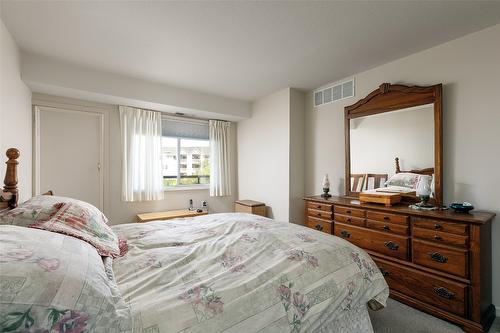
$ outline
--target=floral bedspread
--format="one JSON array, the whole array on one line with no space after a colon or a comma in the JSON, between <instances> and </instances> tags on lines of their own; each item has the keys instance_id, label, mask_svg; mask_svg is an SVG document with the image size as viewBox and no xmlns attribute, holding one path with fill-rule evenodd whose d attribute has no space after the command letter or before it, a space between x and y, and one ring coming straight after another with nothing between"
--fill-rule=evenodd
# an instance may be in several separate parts
<instances>
[{"instance_id":1,"label":"floral bedspread","mask_svg":"<svg viewBox=\"0 0 500 333\"><path fill-rule=\"evenodd\" d=\"M93 246L73 237L47 231L8 225L0 225L0 332L53 333L58 332L74 333L93 332L97 333L130 332L131 327L130 312L123 300L114 281L113 273L110 269L110 259L103 261Z\"/></svg>"},{"instance_id":2,"label":"floral bedspread","mask_svg":"<svg viewBox=\"0 0 500 333\"><path fill-rule=\"evenodd\" d=\"M328 332L334 327L356 327L356 332L371 332L372 328L366 309L367 305L383 307L388 296L388 286L374 263L364 251L339 238L300 226L247 214L208 214L202 217L113 226L113 230L128 241L128 254L113 261L113 268L120 291L131 310L133 332L149 333L162 332Z\"/></svg>"}]
</instances>

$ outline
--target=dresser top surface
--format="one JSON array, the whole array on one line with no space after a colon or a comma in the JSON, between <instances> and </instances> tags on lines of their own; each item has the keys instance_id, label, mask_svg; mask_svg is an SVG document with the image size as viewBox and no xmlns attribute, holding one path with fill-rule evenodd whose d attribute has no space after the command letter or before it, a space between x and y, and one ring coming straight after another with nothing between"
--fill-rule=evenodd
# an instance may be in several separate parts
<instances>
[{"instance_id":1,"label":"dresser top surface","mask_svg":"<svg viewBox=\"0 0 500 333\"><path fill-rule=\"evenodd\" d=\"M371 209L391 213L397 213L421 217L436 218L479 224L483 224L492 220L495 214L491 212L475 210L469 213L457 213L450 209L446 210L437 210L433 211L417 210L409 208L407 204L398 204L388 207L382 205L370 203L361 203L357 198L341 197L333 196L327 199L320 196L309 196L304 198L304 200L319 202L324 203L342 205L351 207Z\"/></svg>"}]
</instances>

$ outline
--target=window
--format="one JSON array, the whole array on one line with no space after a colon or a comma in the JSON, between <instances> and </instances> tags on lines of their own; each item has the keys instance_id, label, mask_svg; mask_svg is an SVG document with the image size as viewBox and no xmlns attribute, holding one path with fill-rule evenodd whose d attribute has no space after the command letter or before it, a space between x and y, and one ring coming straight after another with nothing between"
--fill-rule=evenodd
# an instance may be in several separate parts
<instances>
[{"instance_id":1,"label":"window","mask_svg":"<svg viewBox=\"0 0 500 333\"><path fill-rule=\"evenodd\" d=\"M182 118L166 117L162 122L162 167L164 182L164 186L167 188L187 186L206 186L210 184L210 149L208 137L208 123L194 120L189 120Z\"/></svg>"}]
</instances>

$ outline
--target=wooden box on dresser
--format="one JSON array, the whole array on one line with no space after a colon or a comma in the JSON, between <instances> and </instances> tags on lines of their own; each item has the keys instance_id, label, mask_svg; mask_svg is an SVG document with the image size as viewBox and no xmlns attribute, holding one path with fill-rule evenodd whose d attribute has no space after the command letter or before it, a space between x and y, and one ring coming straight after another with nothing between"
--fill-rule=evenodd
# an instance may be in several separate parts
<instances>
[{"instance_id":1,"label":"wooden box on dresser","mask_svg":"<svg viewBox=\"0 0 500 333\"><path fill-rule=\"evenodd\" d=\"M367 251L379 267L389 285L391 297L408 305L459 325L467 332L486 332L495 318L495 309L491 302L491 222L495 214L487 212L457 213L451 211L426 211L409 209L407 204L386 207L381 205L361 203L356 199L341 197L333 197L326 199L319 196L305 197L305 226L343 238Z\"/></svg>"}]
</instances>

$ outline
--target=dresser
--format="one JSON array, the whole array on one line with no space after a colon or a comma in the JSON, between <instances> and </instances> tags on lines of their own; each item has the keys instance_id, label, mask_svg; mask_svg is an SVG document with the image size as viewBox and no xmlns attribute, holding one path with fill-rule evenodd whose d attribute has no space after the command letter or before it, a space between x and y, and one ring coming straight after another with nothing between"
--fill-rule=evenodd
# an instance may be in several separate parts
<instances>
[{"instance_id":1,"label":"dresser","mask_svg":"<svg viewBox=\"0 0 500 333\"><path fill-rule=\"evenodd\" d=\"M391 297L408 305L459 325L467 332L486 332L495 318L495 309L491 302L492 287L491 256L491 222L495 214L487 212L457 213L450 211L426 211L409 209L407 203L388 207L382 205L361 203L355 199L340 197L323 198L319 196L305 197L305 226L340 237L364 249L370 254L384 276L390 288Z\"/></svg>"}]
</instances>

